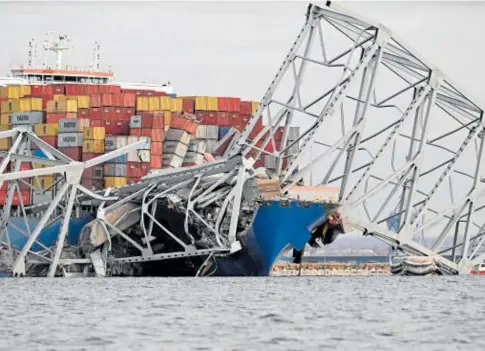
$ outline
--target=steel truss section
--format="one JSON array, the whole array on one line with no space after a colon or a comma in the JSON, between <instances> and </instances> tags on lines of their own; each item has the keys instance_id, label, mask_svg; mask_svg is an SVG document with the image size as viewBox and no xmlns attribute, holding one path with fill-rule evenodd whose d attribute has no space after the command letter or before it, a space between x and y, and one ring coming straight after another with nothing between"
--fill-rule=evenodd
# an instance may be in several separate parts
<instances>
[{"instance_id":1,"label":"steel truss section","mask_svg":"<svg viewBox=\"0 0 485 351\"><path fill-rule=\"evenodd\" d=\"M2 209L0 228L0 244L7 245L10 256L15 258L11 268L13 276L24 276L26 272L26 265L32 262L49 264L48 276L52 277L56 275L59 264L68 265L72 263L80 263L75 260L61 259L69 224L74 208L79 204L76 200L79 192L96 199L105 201L118 199L114 197L104 197L94 193L80 184L81 177L85 169L98 165L133 150L139 149L145 145L146 141L140 141L85 162L74 161L36 136L29 126L20 126L11 130L0 132L0 138L11 138L11 146L8 152L2 152L3 159L0 164L0 187L7 181L7 195L5 204ZM57 193L45 210L32 232L27 221L32 215L28 205L23 203L20 193L19 182L26 178L33 178L57 174L61 175ZM26 231L16 228L28 238L25 245L20 250L12 247L10 243L9 227L7 224L12 216L12 208L14 195L18 195L19 201L17 208L18 217L24 218ZM45 247L38 239L39 235L44 228L56 220L62 221L56 244L53 248ZM45 154L46 158L35 157L32 152L34 148L38 148ZM27 162L33 165L32 169L21 171L21 164ZM43 249L39 252L31 251L34 244L40 245ZM14 166L12 172L5 172L11 161ZM42 168L42 164L49 167Z\"/></svg>"},{"instance_id":2,"label":"steel truss section","mask_svg":"<svg viewBox=\"0 0 485 351\"><path fill-rule=\"evenodd\" d=\"M451 273L468 273L475 264L485 260L485 218L483 214L485 207L482 160L484 133L483 110L478 101L457 87L438 69L414 51L385 26L352 13L336 4L328 2L326 6L309 5L305 22L296 39L240 138L230 151L230 155L275 157L283 191L303 179L319 185L338 186L341 210L356 228L376 237L408 255L438 256L442 264ZM300 126L300 137L291 139L289 135L291 126ZM264 127L253 140L248 139L260 121ZM277 145L278 126L283 129L281 145ZM286 157L289 161L286 168L281 167Z\"/></svg>"}]
</instances>

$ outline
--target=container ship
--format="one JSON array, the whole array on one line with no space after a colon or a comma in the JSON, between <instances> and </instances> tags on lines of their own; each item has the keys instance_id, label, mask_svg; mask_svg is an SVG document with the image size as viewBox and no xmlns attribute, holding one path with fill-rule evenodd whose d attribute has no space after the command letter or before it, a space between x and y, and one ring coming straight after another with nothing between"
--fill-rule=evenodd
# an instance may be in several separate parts
<instances>
[{"instance_id":1,"label":"container ship","mask_svg":"<svg viewBox=\"0 0 485 351\"><path fill-rule=\"evenodd\" d=\"M61 174L35 176L13 181L0 181L0 203L3 207L3 219L8 218L0 232L0 253L4 258L4 271L17 275L14 267L20 265L20 275L113 275L157 276L212 275L229 276L268 275L273 263L283 250L293 248L295 263L300 259L305 245L330 244L340 234L345 232L335 201L338 189L312 189L322 197L315 201L302 201L301 197L308 196L308 188L294 186L290 195L282 197L277 176L277 162L272 158L263 155L254 160L249 179L245 181L238 222L232 223L230 218L215 214L228 209L223 196L208 201L204 215L189 219L187 214L191 201L183 187L164 196L166 183L149 183L156 177L178 176L185 169L196 178L206 170L211 170L227 158L227 151L243 131L252 115L256 113L259 103L235 97L177 96L170 83L155 85L115 82L113 72L99 69L99 45L95 46L93 67L83 70L62 65L62 53L70 48L68 36L51 34L44 44L44 49L56 53L56 66L52 67L45 63L41 68L32 67L33 49L29 52L29 66L11 69L11 77L0 78L0 132L27 126L41 141L74 161L87 162L136 142L143 142L143 147L84 170L79 185L97 194L121 194L132 199L106 212L100 226L99 203L78 201L69 221L64 250L53 269L43 260L23 266L27 257L40 257L60 240L63 210L56 209L35 240L30 240L28 233L34 232L49 204L56 200L67 179ZM49 158L45 148L33 142L24 146L24 154L38 161L13 162L7 158L15 140L4 136L0 141L1 172L5 173L40 169L50 167L37 160ZM207 188L229 196L232 170L228 169L224 178L207 181ZM149 224L144 212L136 213L136 207L148 199L158 199ZM111 225L118 225L124 219L123 235L112 236ZM252 129L249 138L254 139L263 129L262 121ZM236 240L221 239L218 232L235 233ZM201 223L212 223L216 229L211 234L201 227ZM283 126L275 131L276 144L282 140ZM135 192L144 184L151 184L141 197ZM296 141L298 128L291 127L289 138ZM129 260L141 246L142 259ZM244 163L240 157L233 162ZM153 222L160 225L153 230ZM150 236L145 234L150 225ZM125 215L134 215L129 221ZM282 169L288 165L284 159Z\"/></svg>"}]
</instances>

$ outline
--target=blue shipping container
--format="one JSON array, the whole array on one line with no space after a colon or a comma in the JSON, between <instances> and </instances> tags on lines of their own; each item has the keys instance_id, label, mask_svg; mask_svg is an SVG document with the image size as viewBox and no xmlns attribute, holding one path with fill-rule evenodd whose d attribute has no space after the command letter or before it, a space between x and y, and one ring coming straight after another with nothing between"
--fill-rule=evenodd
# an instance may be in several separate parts
<instances>
[{"instance_id":1,"label":"blue shipping container","mask_svg":"<svg viewBox=\"0 0 485 351\"><path fill-rule=\"evenodd\" d=\"M119 156L116 158L110 160L105 163L109 164L126 164L127 162L127 154L125 154L120 156Z\"/></svg>"}]
</instances>

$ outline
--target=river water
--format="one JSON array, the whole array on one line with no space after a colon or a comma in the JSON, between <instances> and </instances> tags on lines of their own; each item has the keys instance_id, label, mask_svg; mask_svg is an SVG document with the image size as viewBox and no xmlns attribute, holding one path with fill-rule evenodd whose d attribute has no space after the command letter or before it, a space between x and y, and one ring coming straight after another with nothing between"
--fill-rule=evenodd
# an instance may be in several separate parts
<instances>
[{"instance_id":1,"label":"river water","mask_svg":"<svg viewBox=\"0 0 485 351\"><path fill-rule=\"evenodd\" d=\"M162 278L60 279L0 279L0 350L243 350L485 350L485 277L419 277L369 276L363 277L302 277L166 279Z\"/></svg>"}]
</instances>

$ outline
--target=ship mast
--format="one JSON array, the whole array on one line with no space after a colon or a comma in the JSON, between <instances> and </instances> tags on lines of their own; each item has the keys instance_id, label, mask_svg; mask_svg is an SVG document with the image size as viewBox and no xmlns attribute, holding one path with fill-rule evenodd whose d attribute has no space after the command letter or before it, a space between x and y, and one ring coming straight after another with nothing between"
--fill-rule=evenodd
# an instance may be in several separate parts
<instances>
[{"instance_id":1,"label":"ship mast","mask_svg":"<svg viewBox=\"0 0 485 351\"><path fill-rule=\"evenodd\" d=\"M67 51L71 48L70 39L67 35L63 34L59 34L51 31L46 31L45 33L47 38L44 41L44 49L47 53L48 50L52 51L56 53L56 68L60 70L62 67L62 55L63 51Z\"/></svg>"}]
</instances>

